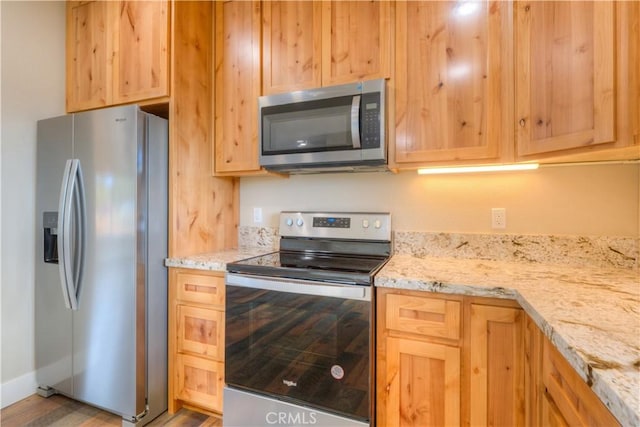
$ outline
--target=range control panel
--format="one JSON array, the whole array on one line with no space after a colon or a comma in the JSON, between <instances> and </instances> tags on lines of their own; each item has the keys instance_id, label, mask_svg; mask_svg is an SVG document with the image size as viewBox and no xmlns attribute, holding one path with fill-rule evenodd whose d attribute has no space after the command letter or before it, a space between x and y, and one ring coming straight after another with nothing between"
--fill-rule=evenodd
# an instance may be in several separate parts
<instances>
[{"instance_id":1,"label":"range control panel","mask_svg":"<svg viewBox=\"0 0 640 427\"><path fill-rule=\"evenodd\" d=\"M280 222L279 235L285 237L298 237L321 238L391 241L391 215L387 213L352 213L320 212L305 212L285 211L280 213Z\"/></svg>"}]
</instances>

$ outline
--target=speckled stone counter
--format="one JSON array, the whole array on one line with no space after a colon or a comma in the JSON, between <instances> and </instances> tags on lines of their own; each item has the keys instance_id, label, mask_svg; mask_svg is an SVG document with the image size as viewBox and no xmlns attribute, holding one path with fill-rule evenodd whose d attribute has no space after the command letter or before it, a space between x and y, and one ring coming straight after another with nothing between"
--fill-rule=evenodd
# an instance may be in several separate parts
<instances>
[{"instance_id":1,"label":"speckled stone counter","mask_svg":"<svg viewBox=\"0 0 640 427\"><path fill-rule=\"evenodd\" d=\"M395 255L377 275L375 281L376 286L478 296L516 299L523 308L582 377L624 426L640 426L640 270L596 267L583 268L533 263Z\"/></svg>"},{"instance_id":2,"label":"speckled stone counter","mask_svg":"<svg viewBox=\"0 0 640 427\"><path fill-rule=\"evenodd\" d=\"M184 257L170 258L165 261L166 267L188 268L193 269L224 272L226 269L226 264L232 262L264 254L274 250L266 250L263 248L251 248L249 249L237 249L204 254L195 255Z\"/></svg>"}]
</instances>

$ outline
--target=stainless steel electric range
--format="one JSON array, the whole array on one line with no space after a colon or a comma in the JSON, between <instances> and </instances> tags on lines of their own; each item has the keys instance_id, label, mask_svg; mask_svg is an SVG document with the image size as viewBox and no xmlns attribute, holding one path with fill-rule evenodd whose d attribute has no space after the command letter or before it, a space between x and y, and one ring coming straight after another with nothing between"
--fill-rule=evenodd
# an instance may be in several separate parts
<instances>
[{"instance_id":1,"label":"stainless steel electric range","mask_svg":"<svg viewBox=\"0 0 640 427\"><path fill-rule=\"evenodd\" d=\"M368 426L373 418L374 352L374 305L373 278L389 258L391 251L390 213L282 212L280 216L280 251L228 264L226 280L225 355L225 381L223 420L224 426L298 426L302 425L333 426Z\"/></svg>"}]
</instances>

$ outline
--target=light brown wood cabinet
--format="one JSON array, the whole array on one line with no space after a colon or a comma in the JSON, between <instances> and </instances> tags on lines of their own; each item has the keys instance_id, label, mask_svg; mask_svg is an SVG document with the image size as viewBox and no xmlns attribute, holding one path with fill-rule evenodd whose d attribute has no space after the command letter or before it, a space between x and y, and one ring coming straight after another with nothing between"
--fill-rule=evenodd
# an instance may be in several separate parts
<instances>
[{"instance_id":1,"label":"light brown wood cabinet","mask_svg":"<svg viewBox=\"0 0 640 427\"><path fill-rule=\"evenodd\" d=\"M67 69L66 108L68 112L80 111L126 103L140 102L169 96L169 69L170 5L168 1L71 1L67 2L66 65Z\"/></svg>"},{"instance_id":2,"label":"light brown wood cabinet","mask_svg":"<svg viewBox=\"0 0 640 427\"><path fill-rule=\"evenodd\" d=\"M395 161L401 169L427 165L477 162L490 163L508 159L512 152L511 118L512 114L512 44L510 33L511 2L456 2L442 1L434 2L410 1L396 3L394 92L395 104L395 136Z\"/></svg>"},{"instance_id":3,"label":"light brown wood cabinet","mask_svg":"<svg viewBox=\"0 0 640 427\"><path fill-rule=\"evenodd\" d=\"M171 268L169 275L169 412L173 413L185 405L207 412L222 413L222 394L224 383L224 273Z\"/></svg>"},{"instance_id":4,"label":"light brown wood cabinet","mask_svg":"<svg viewBox=\"0 0 640 427\"><path fill-rule=\"evenodd\" d=\"M463 395L470 401L469 419L471 425L520 426L525 425L524 360L524 314L521 308L489 305L481 302L468 304L468 329L467 340L470 367L466 370L470 377L469 391Z\"/></svg>"},{"instance_id":5,"label":"light brown wood cabinet","mask_svg":"<svg viewBox=\"0 0 640 427\"><path fill-rule=\"evenodd\" d=\"M215 132L214 155L214 175L236 175L260 171L257 142L258 126L257 116L261 82L260 54L261 40L261 5L259 1L223 1L215 3L215 57L214 122Z\"/></svg>"},{"instance_id":6,"label":"light brown wood cabinet","mask_svg":"<svg viewBox=\"0 0 640 427\"><path fill-rule=\"evenodd\" d=\"M263 1L263 50L262 59L263 81L263 94L278 93L365 80L390 77L391 51L391 14L392 2L380 1Z\"/></svg>"},{"instance_id":7,"label":"light brown wood cabinet","mask_svg":"<svg viewBox=\"0 0 640 427\"><path fill-rule=\"evenodd\" d=\"M536 325L527 315L526 322L525 351L526 355L526 371L525 378L527 414L528 425L557 427L576 426L619 426L620 424L602 402L568 362Z\"/></svg>"},{"instance_id":8,"label":"light brown wood cabinet","mask_svg":"<svg viewBox=\"0 0 640 427\"><path fill-rule=\"evenodd\" d=\"M524 387L522 383L524 374L524 317L521 309L511 302L486 299L377 288L377 338L378 342L377 365L377 425L423 426L428 425L525 425Z\"/></svg>"},{"instance_id":9,"label":"light brown wood cabinet","mask_svg":"<svg viewBox=\"0 0 640 427\"><path fill-rule=\"evenodd\" d=\"M544 386L544 394L541 404L542 422L560 426L566 425L577 426L619 426L620 424L602 402L569 364L549 340L545 338L543 342L542 353L542 382Z\"/></svg>"},{"instance_id":10,"label":"light brown wood cabinet","mask_svg":"<svg viewBox=\"0 0 640 427\"><path fill-rule=\"evenodd\" d=\"M568 1L536 2L524 1L515 3L515 56L516 106L515 121L517 158L522 159L542 158L577 153L600 152L604 149L636 145L637 157L640 153L639 109L637 100L640 93L638 76L640 67L638 16L640 8L636 2L588 1Z\"/></svg>"}]
</instances>

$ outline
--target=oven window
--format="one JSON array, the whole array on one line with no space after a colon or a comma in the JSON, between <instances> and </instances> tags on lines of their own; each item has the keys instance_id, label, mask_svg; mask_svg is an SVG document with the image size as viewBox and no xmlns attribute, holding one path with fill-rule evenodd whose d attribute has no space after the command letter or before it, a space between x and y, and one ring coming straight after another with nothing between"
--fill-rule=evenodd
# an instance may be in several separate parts
<instances>
[{"instance_id":1,"label":"oven window","mask_svg":"<svg viewBox=\"0 0 640 427\"><path fill-rule=\"evenodd\" d=\"M347 96L325 100L313 101L302 103L268 107L262 109L262 144L263 154L273 155L278 154L313 152L346 149L353 149L351 131L351 108L352 96Z\"/></svg>"},{"instance_id":2,"label":"oven window","mask_svg":"<svg viewBox=\"0 0 640 427\"><path fill-rule=\"evenodd\" d=\"M311 406L349 416L368 419L370 411L370 330L371 302L279 292L233 286L226 286L226 334L225 375L227 384L294 402L302 401Z\"/></svg>"}]
</instances>

